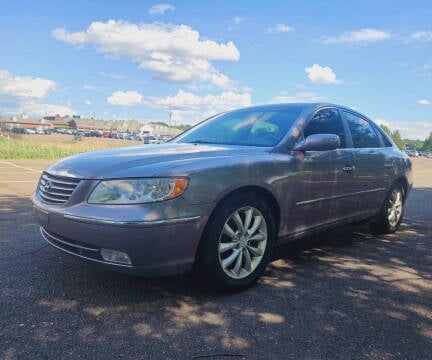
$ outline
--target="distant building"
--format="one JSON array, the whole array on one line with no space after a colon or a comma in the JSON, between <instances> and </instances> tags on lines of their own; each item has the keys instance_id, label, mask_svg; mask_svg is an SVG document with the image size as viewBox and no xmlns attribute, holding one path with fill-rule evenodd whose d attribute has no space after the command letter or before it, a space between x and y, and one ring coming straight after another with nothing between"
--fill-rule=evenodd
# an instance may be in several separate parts
<instances>
[{"instance_id":1,"label":"distant building","mask_svg":"<svg viewBox=\"0 0 432 360\"><path fill-rule=\"evenodd\" d=\"M143 125L140 129L140 133L143 134L149 135L153 135L153 127L147 124Z\"/></svg>"},{"instance_id":2,"label":"distant building","mask_svg":"<svg viewBox=\"0 0 432 360\"><path fill-rule=\"evenodd\" d=\"M78 118L79 119L75 119L76 125L76 129L87 130L96 130L103 131L105 128L105 121L101 120Z\"/></svg>"},{"instance_id":3,"label":"distant building","mask_svg":"<svg viewBox=\"0 0 432 360\"><path fill-rule=\"evenodd\" d=\"M76 121L72 118L68 116L64 116L66 117L56 117L53 123L54 128L59 128L76 129Z\"/></svg>"},{"instance_id":4,"label":"distant building","mask_svg":"<svg viewBox=\"0 0 432 360\"><path fill-rule=\"evenodd\" d=\"M41 130L53 128L52 122L48 120L44 119L28 118L24 118L10 117L2 116L0 119L1 126L7 129L11 129L15 127L27 128L32 129L41 129Z\"/></svg>"},{"instance_id":5,"label":"distant building","mask_svg":"<svg viewBox=\"0 0 432 360\"><path fill-rule=\"evenodd\" d=\"M52 122L59 121L63 118L63 117L58 114L57 114L53 116L45 116L44 119Z\"/></svg>"}]
</instances>

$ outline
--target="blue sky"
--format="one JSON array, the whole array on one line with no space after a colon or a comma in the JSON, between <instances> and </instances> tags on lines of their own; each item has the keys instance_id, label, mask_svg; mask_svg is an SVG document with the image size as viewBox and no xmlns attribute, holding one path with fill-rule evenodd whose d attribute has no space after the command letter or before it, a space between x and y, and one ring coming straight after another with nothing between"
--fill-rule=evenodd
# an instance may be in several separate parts
<instances>
[{"instance_id":1,"label":"blue sky","mask_svg":"<svg viewBox=\"0 0 432 360\"><path fill-rule=\"evenodd\" d=\"M106 119L137 119L145 121L168 121L170 111L174 122L192 124L214 113L233 108L276 102L325 101L352 107L411 138L424 138L432 129L432 5L429 1L219 1L173 1L165 2L143 1L2 1L0 5L0 113L10 115L25 113L31 116L59 113L72 113Z\"/></svg>"}]
</instances>

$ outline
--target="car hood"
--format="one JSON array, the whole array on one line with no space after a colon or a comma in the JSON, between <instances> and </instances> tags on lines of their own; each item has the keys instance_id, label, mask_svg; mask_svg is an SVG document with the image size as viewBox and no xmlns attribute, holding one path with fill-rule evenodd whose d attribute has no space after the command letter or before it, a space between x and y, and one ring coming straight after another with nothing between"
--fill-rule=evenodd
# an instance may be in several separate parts
<instances>
[{"instance_id":1,"label":"car hood","mask_svg":"<svg viewBox=\"0 0 432 360\"><path fill-rule=\"evenodd\" d=\"M51 165L45 170L53 175L78 178L89 179L117 178L122 177L148 177L158 175L168 171L172 171L174 168L204 160L209 163L218 158L249 156L255 153L269 152L269 148L260 148L244 146L201 144L171 143L172 144L152 145L147 145L135 147L118 148L114 149L90 152L80 154L65 158Z\"/></svg>"}]
</instances>

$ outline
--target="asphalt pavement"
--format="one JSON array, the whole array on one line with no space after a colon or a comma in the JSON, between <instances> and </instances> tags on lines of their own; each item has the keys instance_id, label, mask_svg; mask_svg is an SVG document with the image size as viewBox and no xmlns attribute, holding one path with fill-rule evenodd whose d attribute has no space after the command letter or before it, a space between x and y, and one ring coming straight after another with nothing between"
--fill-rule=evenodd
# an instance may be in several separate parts
<instances>
[{"instance_id":1,"label":"asphalt pavement","mask_svg":"<svg viewBox=\"0 0 432 360\"><path fill-rule=\"evenodd\" d=\"M421 360L432 359L432 159L414 159L415 186L407 201L405 220L400 231L388 236L372 236L365 225L337 230L299 241L282 249L279 260L273 262L257 285L242 293L226 294L217 292L196 273L188 276L159 279L145 279L108 272L91 266L52 248L43 241L32 216L29 195L35 187L40 171L50 162L0 160L0 359L297 359L410 359Z\"/></svg>"}]
</instances>

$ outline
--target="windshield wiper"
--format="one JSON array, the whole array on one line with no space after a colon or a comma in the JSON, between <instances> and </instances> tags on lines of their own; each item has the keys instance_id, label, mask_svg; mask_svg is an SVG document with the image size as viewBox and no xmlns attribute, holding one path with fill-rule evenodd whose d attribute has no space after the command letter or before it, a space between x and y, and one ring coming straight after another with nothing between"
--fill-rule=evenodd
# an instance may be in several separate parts
<instances>
[{"instance_id":1,"label":"windshield wiper","mask_svg":"<svg viewBox=\"0 0 432 360\"><path fill-rule=\"evenodd\" d=\"M195 140L191 141L184 141L185 143L200 144L218 144L215 142L208 141L202 140Z\"/></svg>"}]
</instances>

